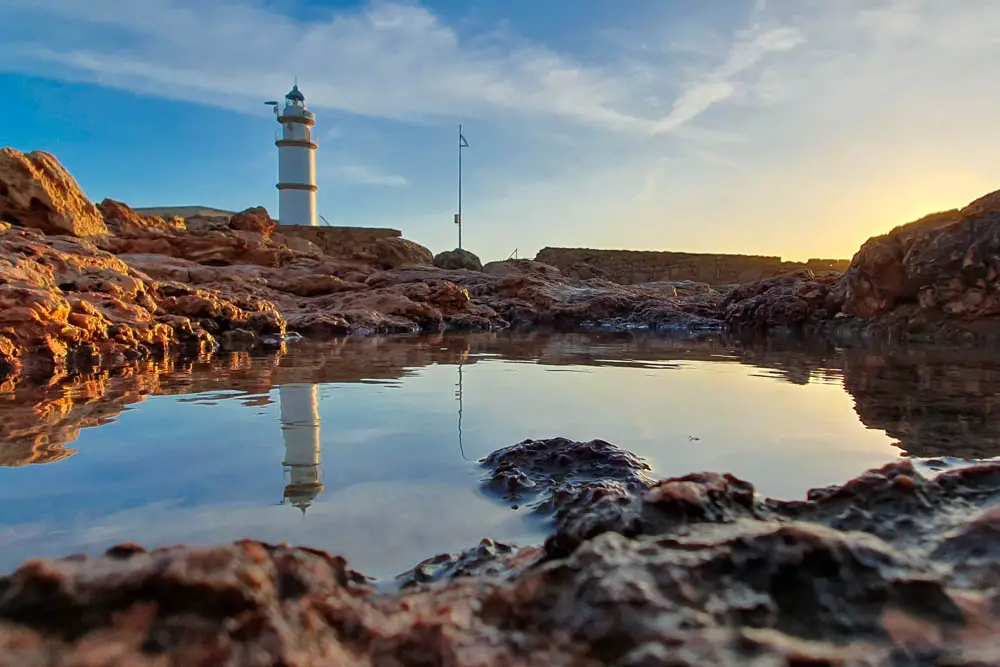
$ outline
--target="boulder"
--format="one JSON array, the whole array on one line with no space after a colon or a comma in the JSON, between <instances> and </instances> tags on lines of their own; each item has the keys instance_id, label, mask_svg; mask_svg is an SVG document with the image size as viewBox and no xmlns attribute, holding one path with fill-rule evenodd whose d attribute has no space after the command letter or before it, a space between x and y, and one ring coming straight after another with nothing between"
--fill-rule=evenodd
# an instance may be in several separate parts
<instances>
[{"instance_id":1,"label":"boulder","mask_svg":"<svg viewBox=\"0 0 1000 667\"><path fill-rule=\"evenodd\" d=\"M928 216L868 240L855 256L840 285L844 314L861 317L881 316L904 306L956 319L977 319L1000 314L1000 191L975 201L961 211L948 211Z\"/></svg>"},{"instance_id":2,"label":"boulder","mask_svg":"<svg viewBox=\"0 0 1000 667\"><path fill-rule=\"evenodd\" d=\"M733 329L745 331L790 330L799 329L810 323L830 318L839 310L839 303L835 294L836 278L820 278L805 268L794 272L738 287L730 292L722 304L727 324Z\"/></svg>"},{"instance_id":3,"label":"boulder","mask_svg":"<svg viewBox=\"0 0 1000 667\"><path fill-rule=\"evenodd\" d=\"M229 221L229 227L234 230L247 231L258 233L265 237L270 235L277 223L272 219L264 207L252 207L244 210L232 216Z\"/></svg>"},{"instance_id":4,"label":"boulder","mask_svg":"<svg viewBox=\"0 0 1000 667\"><path fill-rule=\"evenodd\" d=\"M442 252L435 256L433 262L435 267L450 270L455 270L464 269L472 271L483 271L483 266L481 260L474 254L469 251L462 249L456 249Z\"/></svg>"},{"instance_id":5,"label":"boulder","mask_svg":"<svg viewBox=\"0 0 1000 667\"><path fill-rule=\"evenodd\" d=\"M393 269L411 266L432 266L434 261L433 254L425 247L415 242L399 237L379 238L374 244L373 249L377 265L382 269Z\"/></svg>"},{"instance_id":6,"label":"boulder","mask_svg":"<svg viewBox=\"0 0 1000 667\"><path fill-rule=\"evenodd\" d=\"M81 237L103 235L108 233L102 214L94 204L86 198L76 181L52 154L40 151L25 154L11 148L2 148L0 152L0 220L19 226L39 229L47 234L63 234Z\"/></svg>"},{"instance_id":7,"label":"boulder","mask_svg":"<svg viewBox=\"0 0 1000 667\"><path fill-rule=\"evenodd\" d=\"M184 219L179 217L163 218L159 216L140 214L124 203L106 198L98 206L108 228L112 233L119 234L150 230L173 231L182 231L186 229Z\"/></svg>"}]
</instances>

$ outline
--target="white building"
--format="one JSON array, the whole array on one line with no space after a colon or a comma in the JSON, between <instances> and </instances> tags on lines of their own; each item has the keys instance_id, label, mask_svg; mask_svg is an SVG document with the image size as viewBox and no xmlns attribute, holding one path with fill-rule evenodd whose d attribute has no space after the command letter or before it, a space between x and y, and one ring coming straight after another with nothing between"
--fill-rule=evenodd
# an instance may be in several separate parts
<instances>
[{"instance_id":1,"label":"white building","mask_svg":"<svg viewBox=\"0 0 1000 667\"><path fill-rule=\"evenodd\" d=\"M296 84L286 96L284 106L280 108L278 102L268 102L273 106L278 121L281 125L281 134L275 143L278 148L279 158L278 183L279 199L278 222L282 225L300 225L313 226L317 225L316 194L318 188L316 184L315 152L318 147L312 135L312 128L315 123L315 114L306 108L304 96Z\"/></svg>"}]
</instances>

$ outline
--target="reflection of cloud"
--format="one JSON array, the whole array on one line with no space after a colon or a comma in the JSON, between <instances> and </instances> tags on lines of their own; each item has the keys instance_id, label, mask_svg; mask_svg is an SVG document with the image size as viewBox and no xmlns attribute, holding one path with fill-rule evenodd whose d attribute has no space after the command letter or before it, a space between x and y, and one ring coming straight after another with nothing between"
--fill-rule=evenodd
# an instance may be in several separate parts
<instances>
[{"instance_id":1,"label":"reflection of cloud","mask_svg":"<svg viewBox=\"0 0 1000 667\"><path fill-rule=\"evenodd\" d=\"M286 542L319 548L347 557L352 566L362 566L366 574L387 577L407 569L424 558L441 552L463 549L487 536L502 540L537 540L541 533L531 533L521 521L521 515L478 494L474 488L458 485L395 482L358 484L329 494L309 510L308 520L304 522L273 505L237 503L184 506L177 501L158 502L105 515L84 526L76 524L20 524L7 527L8 554L30 553L42 556L58 556L81 551L95 554L117 543L131 540L149 548L179 543L208 544L239 539L249 535L267 542ZM0 557L3 568L13 568L21 558Z\"/></svg>"}]
</instances>

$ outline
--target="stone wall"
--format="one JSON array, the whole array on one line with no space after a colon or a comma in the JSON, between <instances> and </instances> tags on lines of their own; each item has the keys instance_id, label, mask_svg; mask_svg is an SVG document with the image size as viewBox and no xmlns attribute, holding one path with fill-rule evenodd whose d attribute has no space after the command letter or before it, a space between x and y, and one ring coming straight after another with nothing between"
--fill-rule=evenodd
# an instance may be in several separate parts
<instances>
[{"instance_id":1,"label":"stone wall","mask_svg":"<svg viewBox=\"0 0 1000 667\"><path fill-rule=\"evenodd\" d=\"M787 262L776 256L724 254L706 254L675 252L585 249L575 248L543 248L534 260L557 267L566 275L583 279L599 277L623 284L636 284L649 282L690 280L715 285L751 282L800 269L809 269L817 273L829 271L845 272L851 260L810 259L806 262Z\"/></svg>"},{"instance_id":2,"label":"stone wall","mask_svg":"<svg viewBox=\"0 0 1000 667\"><path fill-rule=\"evenodd\" d=\"M334 256L350 256L358 252L364 252L368 250L381 238L394 238L401 237L401 231L389 228L347 227L317 226L280 225L275 228L275 232L288 237L304 239L311 242L320 248L324 253Z\"/></svg>"}]
</instances>

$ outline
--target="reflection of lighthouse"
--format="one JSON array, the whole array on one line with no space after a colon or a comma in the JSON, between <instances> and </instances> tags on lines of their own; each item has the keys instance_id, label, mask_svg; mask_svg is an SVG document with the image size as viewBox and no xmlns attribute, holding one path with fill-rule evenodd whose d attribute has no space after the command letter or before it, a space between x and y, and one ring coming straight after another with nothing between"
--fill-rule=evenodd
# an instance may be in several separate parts
<instances>
[{"instance_id":1,"label":"reflection of lighthouse","mask_svg":"<svg viewBox=\"0 0 1000 667\"><path fill-rule=\"evenodd\" d=\"M287 502L300 509L304 513L322 490L323 485L320 481L320 422L318 413L317 386L313 384L291 384L279 386L280 416L285 447L284 467L287 481L282 502Z\"/></svg>"}]
</instances>

